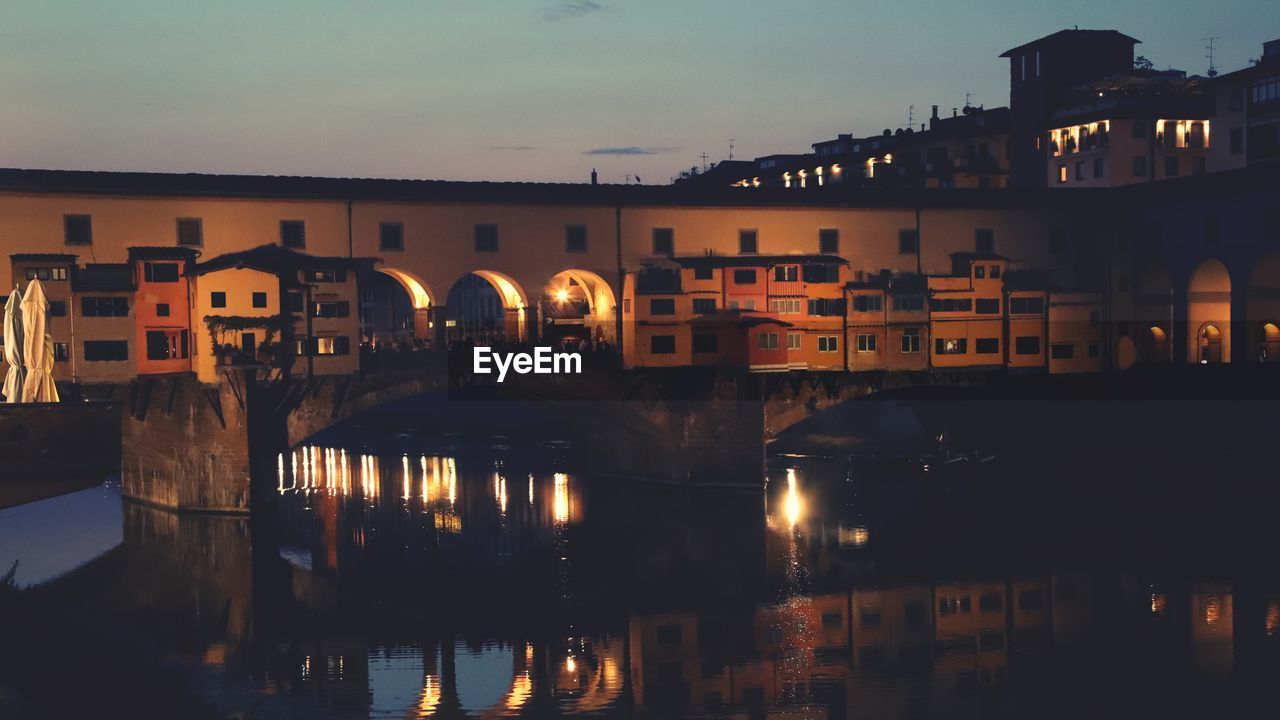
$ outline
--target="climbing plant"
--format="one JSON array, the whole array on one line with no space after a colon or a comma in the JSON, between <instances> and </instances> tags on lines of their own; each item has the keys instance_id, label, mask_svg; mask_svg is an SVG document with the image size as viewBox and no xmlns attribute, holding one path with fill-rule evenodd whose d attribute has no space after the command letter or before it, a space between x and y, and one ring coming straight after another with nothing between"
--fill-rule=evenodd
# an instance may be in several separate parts
<instances>
[{"instance_id":1,"label":"climbing plant","mask_svg":"<svg viewBox=\"0 0 1280 720\"><path fill-rule=\"evenodd\" d=\"M254 330L261 330L265 333L263 344L272 342L276 333L284 334L292 330L294 319L289 315L267 316L233 316L209 315L204 318L211 340L213 353L217 355L219 348L225 345L229 334Z\"/></svg>"}]
</instances>

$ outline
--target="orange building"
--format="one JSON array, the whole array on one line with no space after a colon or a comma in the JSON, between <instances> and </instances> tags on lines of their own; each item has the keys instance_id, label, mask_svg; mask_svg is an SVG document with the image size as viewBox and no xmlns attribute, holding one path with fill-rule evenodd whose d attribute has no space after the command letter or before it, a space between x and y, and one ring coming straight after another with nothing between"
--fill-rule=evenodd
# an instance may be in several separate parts
<instances>
[{"instance_id":1,"label":"orange building","mask_svg":"<svg viewBox=\"0 0 1280 720\"><path fill-rule=\"evenodd\" d=\"M136 328L135 347L139 348L136 361L137 375L191 372L191 302L189 268L195 261L196 251L187 248L131 247L128 251L135 279L134 315Z\"/></svg>"},{"instance_id":2,"label":"orange building","mask_svg":"<svg viewBox=\"0 0 1280 720\"><path fill-rule=\"evenodd\" d=\"M953 274L949 276L932 276L927 279L930 298L930 336L932 340L929 365L936 368L975 368L1004 366L1003 274L1007 266L1007 259L999 255L984 253L958 253L953 256Z\"/></svg>"},{"instance_id":3,"label":"orange building","mask_svg":"<svg viewBox=\"0 0 1280 720\"><path fill-rule=\"evenodd\" d=\"M848 274L847 261L834 255L753 255L726 256L710 255L659 260L626 278L623 297L625 363L631 367L664 367L729 363L760 371L779 371L791 369L846 369L840 340L845 334L844 284Z\"/></svg>"}]
</instances>

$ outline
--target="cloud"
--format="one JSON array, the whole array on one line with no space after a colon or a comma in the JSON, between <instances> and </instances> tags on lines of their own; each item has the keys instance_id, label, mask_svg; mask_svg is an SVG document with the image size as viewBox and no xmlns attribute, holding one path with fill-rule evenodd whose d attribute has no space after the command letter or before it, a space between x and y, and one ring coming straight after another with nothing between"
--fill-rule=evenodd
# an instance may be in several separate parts
<instances>
[{"instance_id":1,"label":"cloud","mask_svg":"<svg viewBox=\"0 0 1280 720\"><path fill-rule=\"evenodd\" d=\"M493 151L532 151L537 149L536 146L524 145L496 145L494 146L490 146L486 149Z\"/></svg>"},{"instance_id":2,"label":"cloud","mask_svg":"<svg viewBox=\"0 0 1280 720\"><path fill-rule=\"evenodd\" d=\"M549 21L557 21L562 19L580 17L595 12L606 10L606 6L594 0L569 0L552 6L546 11L545 18Z\"/></svg>"},{"instance_id":3,"label":"cloud","mask_svg":"<svg viewBox=\"0 0 1280 720\"><path fill-rule=\"evenodd\" d=\"M619 155L623 156L642 155L654 155L673 152L679 149L672 147L656 147L626 146L624 147L609 147L595 148L582 152L586 155Z\"/></svg>"}]
</instances>

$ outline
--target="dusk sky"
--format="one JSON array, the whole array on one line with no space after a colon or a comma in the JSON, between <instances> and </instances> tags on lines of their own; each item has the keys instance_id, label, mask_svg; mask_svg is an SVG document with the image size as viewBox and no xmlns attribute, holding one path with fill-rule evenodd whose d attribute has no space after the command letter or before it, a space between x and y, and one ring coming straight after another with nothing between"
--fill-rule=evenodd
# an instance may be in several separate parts
<instances>
[{"instance_id":1,"label":"dusk sky","mask_svg":"<svg viewBox=\"0 0 1280 720\"><path fill-rule=\"evenodd\" d=\"M1204 37L1217 36L1217 67L1227 72L1261 55L1261 42L1280 36L1275 0L1224 0L1208 3L1097 0L1031 4L1012 0L970 0L948 3L830 0L746 3L721 0L572 0L568 2L386 0L374 3L302 2L7 2L0 7L0 166L49 168L461 179L583 181L597 167L603 182L622 182L627 174L664 184L681 169L727 156L729 138L736 138L734 158L809 150L810 143L843 132L867 135L904 125L911 104L920 123L935 103L948 115L971 91L973 104L1007 105L1007 65L997 55L1014 46L1065 27L1113 28L1141 39L1136 51L1156 63L1202 74L1207 68Z\"/></svg>"}]
</instances>

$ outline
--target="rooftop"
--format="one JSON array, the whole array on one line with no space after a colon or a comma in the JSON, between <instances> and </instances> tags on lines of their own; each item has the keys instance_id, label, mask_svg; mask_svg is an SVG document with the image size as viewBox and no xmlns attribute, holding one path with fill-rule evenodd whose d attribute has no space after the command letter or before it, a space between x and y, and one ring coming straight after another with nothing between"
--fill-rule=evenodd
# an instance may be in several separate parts
<instances>
[{"instance_id":1,"label":"rooftop","mask_svg":"<svg viewBox=\"0 0 1280 720\"><path fill-rule=\"evenodd\" d=\"M363 267L370 267L379 260L375 258L354 258L327 256L316 256L275 245L268 244L241 251L223 254L197 264L189 270L190 274L197 275L230 268L250 268L279 275L292 280L291 274L304 269L357 269Z\"/></svg>"},{"instance_id":2,"label":"rooftop","mask_svg":"<svg viewBox=\"0 0 1280 720\"><path fill-rule=\"evenodd\" d=\"M1131 44L1137 44L1143 42L1114 30L1064 29L1010 49L1001 54L1000 57L1011 57L1025 50L1070 42L1084 44L1091 44L1113 42L1123 42Z\"/></svg>"}]
</instances>

